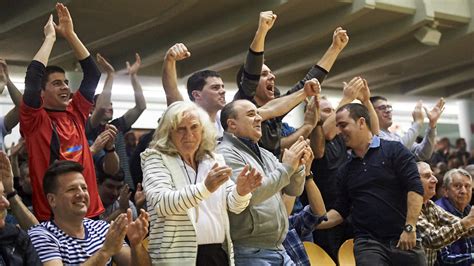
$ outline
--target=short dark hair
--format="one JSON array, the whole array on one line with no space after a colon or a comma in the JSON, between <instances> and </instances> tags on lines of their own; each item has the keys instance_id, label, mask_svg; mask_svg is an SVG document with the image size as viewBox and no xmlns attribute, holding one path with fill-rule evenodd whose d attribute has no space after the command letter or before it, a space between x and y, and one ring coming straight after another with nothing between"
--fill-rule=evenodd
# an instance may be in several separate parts
<instances>
[{"instance_id":1,"label":"short dark hair","mask_svg":"<svg viewBox=\"0 0 474 266\"><path fill-rule=\"evenodd\" d=\"M370 101L373 105L376 101L380 100L387 101L387 97L386 99L385 97L376 95L377 96L372 96L370 97Z\"/></svg>"},{"instance_id":2,"label":"short dark hair","mask_svg":"<svg viewBox=\"0 0 474 266\"><path fill-rule=\"evenodd\" d=\"M103 172L104 171L98 171L97 176L97 183L100 184L101 184L106 181L104 180L111 179L115 181L122 182L125 180L125 177L123 169L120 168L117 174L113 175L108 174Z\"/></svg>"},{"instance_id":3,"label":"short dark hair","mask_svg":"<svg viewBox=\"0 0 474 266\"><path fill-rule=\"evenodd\" d=\"M344 110L346 110L349 112L349 116L355 121L362 117L365 119L368 128L371 129L371 125L369 113L368 109L364 105L357 103L349 103L337 109L336 113L338 113Z\"/></svg>"},{"instance_id":4,"label":"short dark hair","mask_svg":"<svg viewBox=\"0 0 474 266\"><path fill-rule=\"evenodd\" d=\"M65 74L65 70L62 68L58 66L50 65L52 66L47 66L45 69L44 74L41 80L41 88L44 90L46 87L47 82L50 75L54 73L61 73Z\"/></svg>"},{"instance_id":5,"label":"short dark hair","mask_svg":"<svg viewBox=\"0 0 474 266\"><path fill-rule=\"evenodd\" d=\"M214 77L221 78L220 74L218 72L210 70L203 70L194 73L188 78L187 83L187 89L188 95L191 101L195 101L194 97L192 95L193 90L197 90L201 91L206 83L206 79L209 77Z\"/></svg>"},{"instance_id":6,"label":"short dark hair","mask_svg":"<svg viewBox=\"0 0 474 266\"><path fill-rule=\"evenodd\" d=\"M228 119L232 119L236 118L235 103L243 100L235 100L237 101L233 101L225 105L220 114L220 121L224 131L227 131L228 127L227 122Z\"/></svg>"},{"instance_id":7,"label":"short dark hair","mask_svg":"<svg viewBox=\"0 0 474 266\"><path fill-rule=\"evenodd\" d=\"M61 160L57 160L49 166L44 176L43 181L43 190L45 196L50 193L56 193L58 186L58 176L62 175L67 173L74 172L82 173L84 169L82 165L78 163L73 161Z\"/></svg>"}]
</instances>

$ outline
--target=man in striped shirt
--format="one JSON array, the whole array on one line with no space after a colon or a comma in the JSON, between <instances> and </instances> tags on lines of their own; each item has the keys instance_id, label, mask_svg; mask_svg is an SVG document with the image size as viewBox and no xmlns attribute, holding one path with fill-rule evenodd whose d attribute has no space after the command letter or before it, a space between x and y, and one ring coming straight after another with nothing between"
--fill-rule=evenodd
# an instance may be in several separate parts
<instances>
[{"instance_id":1,"label":"man in striped shirt","mask_svg":"<svg viewBox=\"0 0 474 266\"><path fill-rule=\"evenodd\" d=\"M43 265L103 265L110 264L112 260L119 265L130 265L134 263L138 265L151 265L148 253L141 243L148 231L148 215L143 209L137 220L132 221L130 208L126 214L121 214L109 225L106 221L85 219L86 212L89 206L89 195L86 183L82 174L83 168L79 163L68 161L56 161L47 170L43 180L43 189L53 214L52 220L39 224L28 231L30 237ZM130 242L130 247L123 242L126 234Z\"/></svg>"}]
</instances>

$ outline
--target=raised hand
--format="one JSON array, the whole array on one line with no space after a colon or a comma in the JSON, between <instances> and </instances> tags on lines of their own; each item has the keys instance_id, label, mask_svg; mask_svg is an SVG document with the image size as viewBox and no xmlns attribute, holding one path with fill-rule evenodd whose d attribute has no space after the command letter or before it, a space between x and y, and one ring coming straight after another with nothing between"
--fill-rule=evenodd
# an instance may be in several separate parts
<instances>
[{"instance_id":1,"label":"raised hand","mask_svg":"<svg viewBox=\"0 0 474 266\"><path fill-rule=\"evenodd\" d=\"M414 122L422 124L424 120L424 115L422 109L422 101L420 100L416 103L413 113L412 111L412 115Z\"/></svg>"},{"instance_id":2,"label":"raised hand","mask_svg":"<svg viewBox=\"0 0 474 266\"><path fill-rule=\"evenodd\" d=\"M18 156L24 152L25 150L25 142L23 138L20 138L18 143L15 146L13 142L11 149L10 147L10 154L12 157L17 156Z\"/></svg>"},{"instance_id":3,"label":"raised hand","mask_svg":"<svg viewBox=\"0 0 474 266\"><path fill-rule=\"evenodd\" d=\"M53 20L53 15L50 15L50 16L47 22L44 27L44 34L45 38L50 38L55 39L56 37L56 33L55 29L56 25Z\"/></svg>"},{"instance_id":4,"label":"raised hand","mask_svg":"<svg viewBox=\"0 0 474 266\"><path fill-rule=\"evenodd\" d=\"M144 205L146 199L146 195L144 191L141 183L138 183L137 186L137 188L135 192L134 199L135 206L139 209Z\"/></svg>"},{"instance_id":5,"label":"raised hand","mask_svg":"<svg viewBox=\"0 0 474 266\"><path fill-rule=\"evenodd\" d=\"M140 70L141 63L141 59L138 53L136 53L135 56L135 63L134 61L133 65L130 65L129 61L126 61L126 65L128 74L131 75L137 75L139 68Z\"/></svg>"},{"instance_id":6,"label":"raised hand","mask_svg":"<svg viewBox=\"0 0 474 266\"><path fill-rule=\"evenodd\" d=\"M118 130L114 125L110 124L106 124L105 126L105 130L107 137L108 140L106 142L104 147L109 150L110 150L114 148L115 140Z\"/></svg>"},{"instance_id":7,"label":"raised hand","mask_svg":"<svg viewBox=\"0 0 474 266\"><path fill-rule=\"evenodd\" d=\"M333 34L333 38L332 45L340 50L344 49L347 44L348 44L349 38L347 34L347 31L340 27L339 27L337 28L336 28Z\"/></svg>"},{"instance_id":8,"label":"raised hand","mask_svg":"<svg viewBox=\"0 0 474 266\"><path fill-rule=\"evenodd\" d=\"M125 211L130 207L129 204L129 199L131 194L128 184L126 184L121 188L120 193L118 200L119 204L119 208L124 211Z\"/></svg>"},{"instance_id":9,"label":"raised hand","mask_svg":"<svg viewBox=\"0 0 474 266\"><path fill-rule=\"evenodd\" d=\"M149 218L149 214L142 209L140 209L140 214L135 221L133 221L131 209L127 209L127 218L128 224L126 233L131 246L133 247L139 245L146 236L148 234Z\"/></svg>"},{"instance_id":10,"label":"raised hand","mask_svg":"<svg viewBox=\"0 0 474 266\"><path fill-rule=\"evenodd\" d=\"M228 180L232 173L232 169L230 167L226 166L219 166L216 162L213 167L212 167L205 180L204 179L204 183L206 187L211 193L215 192L218 188Z\"/></svg>"},{"instance_id":11,"label":"raised hand","mask_svg":"<svg viewBox=\"0 0 474 266\"><path fill-rule=\"evenodd\" d=\"M0 59L0 93L2 93L9 80L8 70L6 61L4 59Z\"/></svg>"},{"instance_id":12,"label":"raised hand","mask_svg":"<svg viewBox=\"0 0 474 266\"><path fill-rule=\"evenodd\" d=\"M370 90L368 85L367 80L363 79L362 78L364 86L360 89L356 97L357 100L361 101L361 103L368 102L370 99Z\"/></svg>"},{"instance_id":13,"label":"raised hand","mask_svg":"<svg viewBox=\"0 0 474 266\"><path fill-rule=\"evenodd\" d=\"M169 48L165 56L165 60L179 61L190 57L191 55L186 46L182 43L176 43L176 44Z\"/></svg>"},{"instance_id":14,"label":"raised hand","mask_svg":"<svg viewBox=\"0 0 474 266\"><path fill-rule=\"evenodd\" d=\"M116 254L120 251L123 245L125 237L127 233L128 222L127 215L124 213L118 216L114 221L112 221L107 233L105 239L104 243L101 249L107 256L111 257Z\"/></svg>"},{"instance_id":15,"label":"raised hand","mask_svg":"<svg viewBox=\"0 0 474 266\"><path fill-rule=\"evenodd\" d=\"M245 165L245 167L244 167L239 175L236 180L236 187L237 191L240 196L244 196L252 192L258 187L262 184L262 176L260 172L258 172L254 167L253 169L249 171L249 165Z\"/></svg>"},{"instance_id":16,"label":"raised hand","mask_svg":"<svg viewBox=\"0 0 474 266\"><path fill-rule=\"evenodd\" d=\"M69 12L68 8L61 3L57 3L56 5L56 9L59 20L59 21L58 25L54 25L56 32L65 38L70 37L70 36L75 34L74 29L72 18Z\"/></svg>"},{"instance_id":17,"label":"raised hand","mask_svg":"<svg viewBox=\"0 0 474 266\"><path fill-rule=\"evenodd\" d=\"M349 83L343 82L344 86L343 91L343 97L351 101L352 101L357 98L358 95L360 90L364 87L364 82L362 78L360 77L354 77Z\"/></svg>"},{"instance_id":18,"label":"raised hand","mask_svg":"<svg viewBox=\"0 0 474 266\"><path fill-rule=\"evenodd\" d=\"M319 95L317 95L309 101L307 107L306 105L306 110L304 116L304 124L310 125L314 128L317 124L320 118L319 105Z\"/></svg>"},{"instance_id":19,"label":"raised hand","mask_svg":"<svg viewBox=\"0 0 474 266\"><path fill-rule=\"evenodd\" d=\"M0 151L0 182L2 182L4 187L4 191L6 194L11 192L14 190L13 181L13 175L11 165L7 155L4 152Z\"/></svg>"},{"instance_id":20,"label":"raised hand","mask_svg":"<svg viewBox=\"0 0 474 266\"><path fill-rule=\"evenodd\" d=\"M103 57L102 58L101 54L97 53L96 57L97 63L101 71L108 73L106 74L111 74L115 72L115 70L113 66Z\"/></svg>"},{"instance_id":21,"label":"raised hand","mask_svg":"<svg viewBox=\"0 0 474 266\"><path fill-rule=\"evenodd\" d=\"M285 148L282 158L282 162L288 165L289 165L295 170L301 165L305 163L301 161L301 159L304 151L307 145L307 143L301 135L296 142L289 148Z\"/></svg>"},{"instance_id":22,"label":"raised hand","mask_svg":"<svg viewBox=\"0 0 474 266\"><path fill-rule=\"evenodd\" d=\"M429 111L428 111L426 107L423 107L429 120L429 125L431 128L435 128L437 124L438 120L443 112L445 108L445 102L444 98L440 98L434 107Z\"/></svg>"},{"instance_id":23,"label":"raised hand","mask_svg":"<svg viewBox=\"0 0 474 266\"><path fill-rule=\"evenodd\" d=\"M311 166L314 159L314 154L310 146L309 145L309 140L307 141L308 145L304 150L302 158L302 163L304 163L305 167L305 176L307 176L310 174L311 170Z\"/></svg>"},{"instance_id":24,"label":"raised hand","mask_svg":"<svg viewBox=\"0 0 474 266\"><path fill-rule=\"evenodd\" d=\"M277 17L278 16L271 11L263 11L265 12L260 12L259 19L258 30L261 31L267 32L272 28Z\"/></svg>"},{"instance_id":25,"label":"raised hand","mask_svg":"<svg viewBox=\"0 0 474 266\"><path fill-rule=\"evenodd\" d=\"M303 88L305 93L307 97L314 96L320 94L321 90L321 87L319 81L315 78L314 78L305 82L304 88Z\"/></svg>"}]
</instances>

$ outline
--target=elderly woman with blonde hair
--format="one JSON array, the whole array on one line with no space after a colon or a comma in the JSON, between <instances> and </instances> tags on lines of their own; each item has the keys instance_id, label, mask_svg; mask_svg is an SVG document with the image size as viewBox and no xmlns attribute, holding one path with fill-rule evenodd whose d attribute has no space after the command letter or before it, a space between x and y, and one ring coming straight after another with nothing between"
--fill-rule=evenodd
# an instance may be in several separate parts
<instances>
[{"instance_id":1,"label":"elderly woman with blonde hair","mask_svg":"<svg viewBox=\"0 0 474 266\"><path fill-rule=\"evenodd\" d=\"M233 265L233 249L230 234L227 210L237 214L243 211L249 203L252 193L262 182L262 175L246 166L240 174L235 183L230 179L233 170L226 165L222 156L214 153L216 142L216 131L207 113L194 103L180 101L170 105L163 115L148 149L141 154L144 177L143 184L146 195L151 227L149 239L149 252L154 264L167 265Z\"/></svg>"}]
</instances>

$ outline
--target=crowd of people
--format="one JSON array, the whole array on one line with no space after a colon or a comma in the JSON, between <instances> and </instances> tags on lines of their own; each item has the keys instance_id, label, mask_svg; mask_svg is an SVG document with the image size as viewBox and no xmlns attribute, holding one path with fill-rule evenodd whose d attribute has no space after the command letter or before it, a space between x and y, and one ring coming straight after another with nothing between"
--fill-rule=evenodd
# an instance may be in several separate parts
<instances>
[{"instance_id":1,"label":"crowd of people","mask_svg":"<svg viewBox=\"0 0 474 266\"><path fill-rule=\"evenodd\" d=\"M264 62L265 39L278 17L271 11L260 12L256 32L242 66L236 75L237 93L229 104L225 98L226 89L219 73L212 70L195 71L187 80L188 101L179 93L176 66L181 60L192 60L191 53L183 42L172 45L164 56L162 81L168 107L159 119L158 127L137 140L131 128L147 107L138 76L141 60L137 53L133 65L126 61L136 105L119 118L114 118L111 98L115 69L100 53L94 60L75 32L72 18L67 7L60 3L56 5L58 23L51 14L43 30L45 39L27 69L23 95L10 81L6 60L0 60L0 87L7 87L15 107L0 117L0 146L6 151L3 139L19 122L22 138L6 152L0 152L0 265L228 265L310 265L303 241L317 242L337 263L337 251L345 240L353 238L356 265L470 265L474 263L474 212L471 208L474 159L463 138L457 140L453 150L448 138L437 138L437 124L446 104L442 97L430 110L419 101L414 108L412 125L403 136L390 131L392 124L392 106L386 97L372 95L367 81L358 75L342 86L342 98L335 109L320 89L324 79L350 40L347 31L341 27L335 28L329 48L296 85L282 95L276 84L276 76ZM78 90L73 93L62 68L47 63L57 37L67 40L83 71L83 78ZM282 121L286 114L302 102L305 106L302 126L294 128ZM94 95L102 72L107 74L101 95ZM428 123L425 133L421 134L425 119Z\"/></svg>"}]
</instances>

